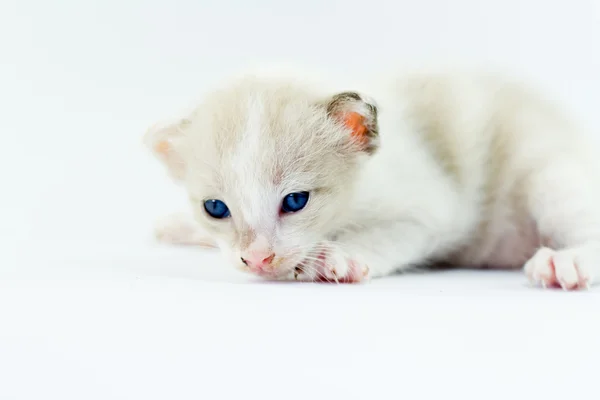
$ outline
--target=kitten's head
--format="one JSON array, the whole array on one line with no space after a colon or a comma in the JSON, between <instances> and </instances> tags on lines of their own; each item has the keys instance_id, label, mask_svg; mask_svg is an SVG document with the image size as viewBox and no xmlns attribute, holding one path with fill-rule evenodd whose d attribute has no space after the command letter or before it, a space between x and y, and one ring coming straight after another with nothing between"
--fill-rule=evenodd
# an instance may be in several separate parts
<instances>
[{"instance_id":1,"label":"kitten's head","mask_svg":"<svg viewBox=\"0 0 600 400\"><path fill-rule=\"evenodd\" d=\"M376 106L354 91L322 95L302 85L253 77L247 77L226 88L213 92L187 119L149 131L146 139L153 152L162 160L173 178L184 185L189 194L197 220L214 237L225 254L235 265L269 278L286 278L293 274L295 267L312 254L321 241L330 239L340 225L352 199L354 177L362 165L378 147Z\"/></svg>"}]
</instances>

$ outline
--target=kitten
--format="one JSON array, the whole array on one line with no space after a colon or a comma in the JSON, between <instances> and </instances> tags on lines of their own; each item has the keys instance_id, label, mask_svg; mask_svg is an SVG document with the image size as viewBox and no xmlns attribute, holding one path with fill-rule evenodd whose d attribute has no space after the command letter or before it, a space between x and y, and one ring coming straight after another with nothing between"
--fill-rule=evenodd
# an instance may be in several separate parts
<instances>
[{"instance_id":1,"label":"kitten","mask_svg":"<svg viewBox=\"0 0 600 400\"><path fill-rule=\"evenodd\" d=\"M545 287L588 288L600 272L600 177L597 158L582 132L552 104L516 83L484 75L444 73L401 75L364 91L308 84L299 77L264 76L250 73L211 93L187 118L149 130L144 140L174 179L188 190L196 220L169 219L158 231L165 241L218 246L233 265L269 279L348 282L358 282L415 266L438 263L469 267L523 268L529 280Z\"/></svg>"}]
</instances>

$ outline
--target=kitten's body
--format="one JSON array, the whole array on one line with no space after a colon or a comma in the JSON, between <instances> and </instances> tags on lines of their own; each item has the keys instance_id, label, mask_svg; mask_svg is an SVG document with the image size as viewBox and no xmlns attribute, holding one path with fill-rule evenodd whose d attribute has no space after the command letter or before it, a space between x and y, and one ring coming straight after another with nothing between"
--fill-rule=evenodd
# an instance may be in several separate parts
<instances>
[{"instance_id":1,"label":"kitten's body","mask_svg":"<svg viewBox=\"0 0 600 400\"><path fill-rule=\"evenodd\" d=\"M252 251L283 254L267 267L253 271L269 277L361 281L364 275L376 277L415 265L438 262L474 267L518 268L525 266L529 278L544 285L559 285L566 289L588 286L600 270L600 213L596 210L600 199L600 170L585 136L552 105L518 85L491 77L453 74L422 74L399 77L340 102L329 89L318 89L290 81L249 76L212 95L184 122L149 132L148 141L153 147L168 140L170 151L157 150L175 177L186 185L192 197L203 199L224 196L233 205L231 222L212 220L196 205L197 221L235 261ZM313 205L294 216L282 216L272 212L281 197L298 189L309 191L316 188ZM364 116L370 136L361 138L362 147L339 150L343 140L351 141L353 126L344 126L342 116L350 112ZM173 241L189 241L190 234L174 237L182 223L168 226Z\"/></svg>"}]
</instances>

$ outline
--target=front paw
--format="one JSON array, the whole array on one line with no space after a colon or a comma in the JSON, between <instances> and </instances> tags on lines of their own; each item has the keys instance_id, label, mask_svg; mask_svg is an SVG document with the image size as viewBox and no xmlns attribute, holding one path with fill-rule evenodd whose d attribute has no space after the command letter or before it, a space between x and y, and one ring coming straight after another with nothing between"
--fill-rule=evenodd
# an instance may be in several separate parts
<instances>
[{"instance_id":1,"label":"front paw","mask_svg":"<svg viewBox=\"0 0 600 400\"><path fill-rule=\"evenodd\" d=\"M326 247L318 252L315 258L296 267L295 276L295 280L307 280L315 282L330 283L359 283L368 280L370 276L370 269L365 263L347 255L339 249L335 247Z\"/></svg>"}]
</instances>

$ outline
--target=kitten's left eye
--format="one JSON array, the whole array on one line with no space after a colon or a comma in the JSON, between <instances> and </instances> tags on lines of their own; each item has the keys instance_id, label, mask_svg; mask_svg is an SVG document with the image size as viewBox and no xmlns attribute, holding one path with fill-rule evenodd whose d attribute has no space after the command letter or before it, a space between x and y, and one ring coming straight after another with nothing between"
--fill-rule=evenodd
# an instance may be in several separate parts
<instances>
[{"instance_id":1,"label":"kitten's left eye","mask_svg":"<svg viewBox=\"0 0 600 400\"><path fill-rule=\"evenodd\" d=\"M287 213L291 213L299 211L303 209L306 205L308 201L309 197L309 192L294 192L296 193L291 193L285 196L283 200L281 208L282 212Z\"/></svg>"}]
</instances>

